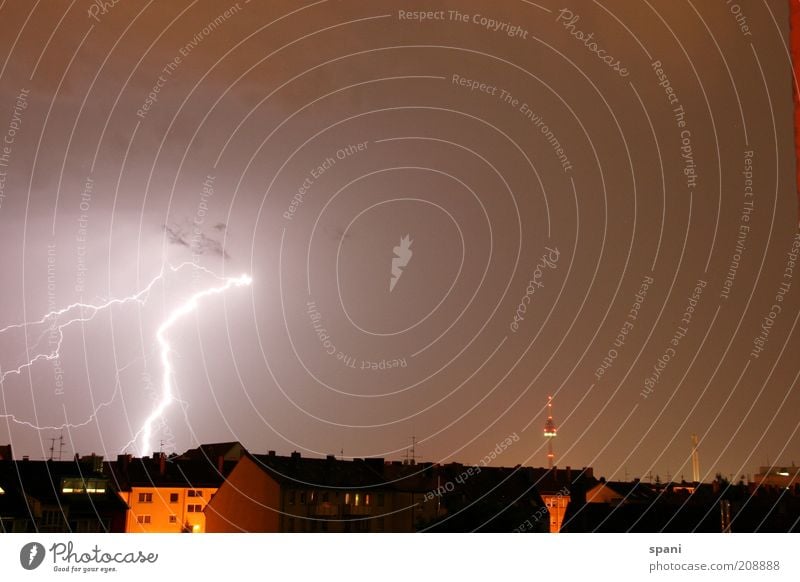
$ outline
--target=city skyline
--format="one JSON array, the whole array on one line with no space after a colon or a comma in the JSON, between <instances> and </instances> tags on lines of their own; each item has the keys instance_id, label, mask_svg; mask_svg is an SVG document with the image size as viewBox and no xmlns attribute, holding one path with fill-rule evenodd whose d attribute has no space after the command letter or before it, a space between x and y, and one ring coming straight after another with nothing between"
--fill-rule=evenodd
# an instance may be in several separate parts
<instances>
[{"instance_id":1,"label":"city skyline","mask_svg":"<svg viewBox=\"0 0 800 582\"><path fill-rule=\"evenodd\" d=\"M207 442L240 441L248 450L402 460L407 454L434 463L477 463L507 442L493 462L546 468L551 444L556 467L589 467L610 480L693 475L693 450L699 453L700 482L751 474L764 465L789 466L798 459L800 297L796 269L800 246L789 4L657 5L617 1L565 7L522 0L492 7L476 0L399 6L391 2L237 2L209 5L183 0L155 8L125 2L0 4L0 19L10 32L0 40L0 261L5 278L0 305L0 442L33 459L48 457L51 439L64 437L64 454L181 452ZM551 395L555 437L544 436Z\"/></svg>"}]
</instances>

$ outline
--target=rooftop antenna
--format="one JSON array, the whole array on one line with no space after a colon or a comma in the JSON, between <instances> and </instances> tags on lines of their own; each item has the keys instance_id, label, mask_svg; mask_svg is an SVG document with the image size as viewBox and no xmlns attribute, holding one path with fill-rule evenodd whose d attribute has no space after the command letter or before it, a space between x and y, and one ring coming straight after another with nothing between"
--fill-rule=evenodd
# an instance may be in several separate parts
<instances>
[{"instance_id":1,"label":"rooftop antenna","mask_svg":"<svg viewBox=\"0 0 800 582\"><path fill-rule=\"evenodd\" d=\"M414 465L416 461L415 449L416 440L414 434L410 437L411 441L411 446L405 449L405 456L404 465L410 465L408 464Z\"/></svg>"},{"instance_id":2,"label":"rooftop antenna","mask_svg":"<svg viewBox=\"0 0 800 582\"><path fill-rule=\"evenodd\" d=\"M53 437L49 439L51 441L51 445L49 449L50 452L50 456L48 460L56 460L61 461L62 457L63 447L64 443L63 432L62 432L59 437ZM59 444L57 460L55 454L55 443L57 440Z\"/></svg>"},{"instance_id":3,"label":"rooftop antenna","mask_svg":"<svg viewBox=\"0 0 800 582\"><path fill-rule=\"evenodd\" d=\"M548 453L547 451L548 468L551 469L554 467L554 462L555 458L553 449L552 440L557 435L557 430L552 417L552 396L548 396L547 413L548 414L543 433L548 443Z\"/></svg>"}]
</instances>

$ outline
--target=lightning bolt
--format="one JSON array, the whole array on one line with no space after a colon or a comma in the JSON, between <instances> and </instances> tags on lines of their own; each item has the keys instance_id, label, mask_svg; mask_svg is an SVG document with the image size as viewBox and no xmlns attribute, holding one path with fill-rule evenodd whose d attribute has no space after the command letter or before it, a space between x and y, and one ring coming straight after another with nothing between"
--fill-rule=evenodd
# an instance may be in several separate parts
<instances>
[{"instance_id":1,"label":"lightning bolt","mask_svg":"<svg viewBox=\"0 0 800 582\"><path fill-rule=\"evenodd\" d=\"M142 435L141 457L145 455L150 451L150 441L152 434L152 426L155 421L162 416L169 405L174 401L173 386L173 379L174 371L170 359L171 348L165 333L181 318L197 309L202 298L212 295L218 295L235 286L239 287L250 285L252 281L251 277L245 274L235 278L227 278L223 285L206 289L196 293L181 305L174 309L158 328L156 336L160 349L160 358L162 366L162 391L161 400L146 419L142 427L123 450L134 443Z\"/></svg>"},{"instance_id":2,"label":"lightning bolt","mask_svg":"<svg viewBox=\"0 0 800 582\"><path fill-rule=\"evenodd\" d=\"M127 297L108 300L98 305L77 302L60 309L49 312L36 321L13 324L0 329L0 334L13 329L20 329L43 324L49 321L52 329L58 331L58 340L55 348L48 353L38 354L33 358L17 368L0 373L0 384L10 375L19 375L38 361L42 360L51 361L59 358L63 339L63 329L75 323L85 323L90 321L101 311L113 306L135 302L144 304L150 292L155 285L164 278L166 271L176 272L187 266L192 266L208 273L219 279L220 277L210 271L191 262L185 262L175 267L169 265L165 266L160 272L147 286L137 293ZM81 315L59 323L61 317L80 309ZM48 329L36 340L38 344Z\"/></svg>"},{"instance_id":3,"label":"lightning bolt","mask_svg":"<svg viewBox=\"0 0 800 582\"><path fill-rule=\"evenodd\" d=\"M49 323L51 328L42 333L34 345L38 345L46 332L51 330L56 331L58 339L54 348L48 353L40 353L17 368L6 371L0 371L0 386L9 375L19 375L39 361L51 361L59 359L64 337L64 329L74 324L89 322L100 312L111 307L134 302L144 304L153 288L169 272L175 273L188 266L208 274L221 281L221 285L197 292L170 313L157 330L156 337L160 350L160 359L163 371L161 399L134 437L123 450L127 449L142 435L143 455L149 450L153 422L160 417L174 400L172 381L174 372L170 359L171 348L166 338L166 332L182 317L196 310L201 299L208 296L220 294L232 287L239 287L252 284L252 278L248 275L224 278L203 267L187 261L177 266L165 265L161 270L141 291L127 297L110 299L96 305L78 302L45 314L39 320L9 325L0 329L0 334L15 329L23 329L33 326ZM117 392L116 388L112 399L101 404L92 414L88 421L78 424L70 424L59 427L38 427L29 422L20 420L11 414L0 415L0 418L5 418L38 430L79 427L87 424L96 416L99 409L110 404ZM79 315L60 321L74 311L80 311ZM117 370L117 389L119 386L119 373L123 370Z\"/></svg>"},{"instance_id":4,"label":"lightning bolt","mask_svg":"<svg viewBox=\"0 0 800 582\"><path fill-rule=\"evenodd\" d=\"M29 566L31 565L38 552L38 547L35 545L33 545L30 550L29 555Z\"/></svg>"}]
</instances>

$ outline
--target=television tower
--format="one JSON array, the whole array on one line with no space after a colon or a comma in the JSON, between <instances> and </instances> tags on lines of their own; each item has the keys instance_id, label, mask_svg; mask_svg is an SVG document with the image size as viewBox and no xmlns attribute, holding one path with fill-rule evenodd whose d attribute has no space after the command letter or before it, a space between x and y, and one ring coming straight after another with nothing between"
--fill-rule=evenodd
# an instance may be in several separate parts
<instances>
[{"instance_id":1,"label":"television tower","mask_svg":"<svg viewBox=\"0 0 800 582\"><path fill-rule=\"evenodd\" d=\"M693 482L699 483L700 479L700 469L698 449L698 439L697 435L693 434L691 436L692 450L691 454L692 468L692 474Z\"/></svg>"},{"instance_id":2,"label":"television tower","mask_svg":"<svg viewBox=\"0 0 800 582\"><path fill-rule=\"evenodd\" d=\"M548 396L547 412L548 416L544 428L544 436L548 442L548 451L547 455L548 463L548 468L552 469L554 465L554 454L553 450L552 439L556 436L557 430L552 417L552 396Z\"/></svg>"}]
</instances>

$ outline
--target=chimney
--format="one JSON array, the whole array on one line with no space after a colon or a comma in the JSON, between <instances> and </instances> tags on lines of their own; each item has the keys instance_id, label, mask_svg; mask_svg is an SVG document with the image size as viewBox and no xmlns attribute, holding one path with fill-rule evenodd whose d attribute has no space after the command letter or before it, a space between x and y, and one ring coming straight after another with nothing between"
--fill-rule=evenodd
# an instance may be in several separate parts
<instances>
[{"instance_id":1,"label":"chimney","mask_svg":"<svg viewBox=\"0 0 800 582\"><path fill-rule=\"evenodd\" d=\"M291 453L291 458L294 459L299 459L301 458L301 454L299 452L295 451Z\"/></svg>"},{"instance_id":2,"label":"chimney","mask_svg":"<svg viewBox=\"0 0 800 582\"><path fill-rule=\"evenodd\" d=\"M274 457L276 456L276 452L273 450L269 450L268 452L268 456L270 457Z\"/></svg>"},{"instance_id":3,"label":"chimney","mask_svg":"<svg viewBox=\"0 0 800 582\"><path fill-rule=\"evenodd\" d=\"M116 465L116 469L117 473L126 477L128 476L129 465L132 457L130 454L118 454L117 457Z\"/></svg>"},{"instance_id":4,"label":"chimney","mask_svg":"<svg viewBox=\"0 0 800 582\"><path fill-rule=\"evenodd\" d=\"M154 452L152 456L153 460L158 462L158 466L159 474L163 477L166 471L166 455L162 452Z\"/></svg>"}]
</instances>

